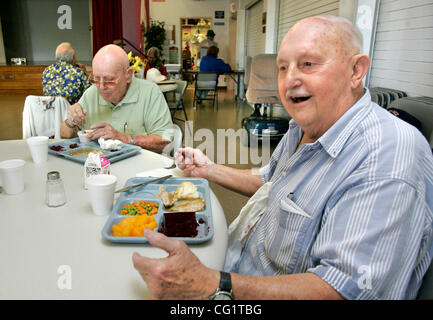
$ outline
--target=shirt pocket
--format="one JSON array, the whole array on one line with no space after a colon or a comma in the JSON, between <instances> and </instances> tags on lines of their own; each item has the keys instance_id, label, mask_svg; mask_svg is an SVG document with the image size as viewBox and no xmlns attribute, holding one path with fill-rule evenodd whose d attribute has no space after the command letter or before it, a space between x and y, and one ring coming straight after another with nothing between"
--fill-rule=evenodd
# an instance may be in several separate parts
<instances>
[{"instance_id":1,"label":"shirt pocket","mask_svg":"<svg viewBox=\"0 0 433 320\"><path fill-rule=\"evenodd\" d=\"M303 232L307 229L312 220L311 215L306 212L293 201L287 197L280 200L280 208L279 227L284 229L288 231Z\"/></svg>"}]
</instances>

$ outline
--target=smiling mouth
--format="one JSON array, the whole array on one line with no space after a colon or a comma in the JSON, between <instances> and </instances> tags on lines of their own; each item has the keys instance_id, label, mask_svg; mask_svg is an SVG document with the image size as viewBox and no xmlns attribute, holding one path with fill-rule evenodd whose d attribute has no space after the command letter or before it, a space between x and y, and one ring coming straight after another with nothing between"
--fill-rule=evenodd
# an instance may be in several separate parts
<instances>
[{"instance_id":1,"label":"smiling mouth","mask_svg":"<svg viewBox=\"0 0 433 320\"><path fill-rule=\"evenodd\" d=\"M302 96L298 97L290 97L291 101L294 103L300 103L306 101L312 97L310 96L305 96L301 97Z\"/></svg>"}]
</instances>

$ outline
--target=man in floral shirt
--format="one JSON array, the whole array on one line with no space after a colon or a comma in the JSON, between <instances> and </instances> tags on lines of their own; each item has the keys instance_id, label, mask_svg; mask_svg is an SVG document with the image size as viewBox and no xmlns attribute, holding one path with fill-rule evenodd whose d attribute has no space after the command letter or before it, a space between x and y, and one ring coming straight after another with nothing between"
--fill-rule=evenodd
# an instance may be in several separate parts
<instances>
[{"instance_id":1,"label":"man in floral shirt","mask_svg":"<svg viewBox=\"0 0 433 320\"><path fill-rule=\"evenodd\" d=\"M75 52L71 44L66 42L59 45L56 50L56 63L49 66L44 70L42 78L43 92L45 96L62 96L66 98L71 105L77 102L87 88L91 86L88 78L83 66L76 61Z\"/></svg>"}]
</instances>

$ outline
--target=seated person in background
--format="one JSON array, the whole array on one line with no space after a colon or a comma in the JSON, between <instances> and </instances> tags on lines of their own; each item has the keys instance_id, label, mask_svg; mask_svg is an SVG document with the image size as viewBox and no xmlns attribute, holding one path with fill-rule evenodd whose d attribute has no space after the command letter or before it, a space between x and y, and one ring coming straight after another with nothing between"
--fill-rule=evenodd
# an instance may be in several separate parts
<instances>
[{"instance_id":1,"label":"seated person in background","mask_svg":"<svg viewBox=\"0 0 433 320\"><path fill-rule=\"evenodd\" d=\"M231 68L229 64L226 64L223 60L218 58L219 48L215 46L210 46L207 51L207 55L201 59L200 68L200 72L214 72L219 73L230 72ZM201 99L203 99L207 96L208 90L198 90L196 94L199 98L197 103L201 103ZM208 81L206 84L211 86L215 85L215 81Z\"/></svg>"},{"instance_id":2,"label":"seated person in background","mask_svg":"<svg viewBox=\"0 0 433 320\"><path fill-rule=\"evenodd\" d=\"M92 64L93 74L92 82L94 83L83 95L80 100L69 108L67 119L61 124L61 136L65 138L71 138L76 136L80 126L86 129L96 129L88 136L90 140L101 138L107 139L117 139L125 143L134 144L155 152L161 153L165 146L170 143L170 137L164 137L165 131L173 126L168 106L162 92L155 83L134 77L133 71L129 66L129 61L127 55L123 49L115 45L107 45L99 50L94 57Z\"/></svg>"},{"instance_id":3,"label":"seated person in background","mask_svg":"<svg viewBox=\"0 0 433 320\"><path fill-rule=\"evenodd\" d=\"M219 73L230 72L231 68L229 64L226 64L223 60L218 58L219 48L215 46L211 46L207 51L207 55L202 58L201 60L200 67L200 71L203 72L215 72Z\"/></svg>"},{"instance_id":4,"label":"seated person in background","mask_svg":"<svg viewBox=\"0 0 433 320\"><path fill-rule=\"evenodd\" d=\"M160 53L159 49L155 47L151 47L147 52L147 60L146 64L144 68L144 76L145 78L149 69L154 68L158 69L162 75L167 76L168 74L166 68L160 59Z\"/></svg>"},{"instance_id":5,"label":"seated person in background","mask_svg":"<svg viewBox=\"0 0 433 320\"><path fill-rule=\"evenodd\" d=\"M56 63L49 66L44 70L42 77L43 92L45 96L62 96L66 98L70 104L76 103L80 98L85 90L91 85L85 71L85 67L76 61L75 51L70 43L64 42L57 47L55 53Z\"/></svg>"},{"instance_id":6,"label":"seated person in background","mask_svg":"<svg viewBox=\"0 0 433 320\"><path fill-rule=\"evenodd\" d=\"M179 149L176 161L186 176L201 177L246 195L253 196L229 229L229 240L223 273L205 266L182 241L145 229L144 235L150 244L169 252L169 257L154 259L133 253L133 264L146 282L152 297L170 299L206 299L216 293L221 278L226 280L225 296L243 299L414 299L432 259L433 245L433 159L427 141L416 128L395 117L372 101L368 89L364 88L362 80L369 68L370 58L361 53L362 37L358 29L346 18L332 16L317 16L304 19L292 26L283 39L277 57L279 94L285 108L292 118L289 129L276 148L268 164L260 169L260 175L251 170L241 170L213 163L199 149Z\"/></svg>"}]
</instances>

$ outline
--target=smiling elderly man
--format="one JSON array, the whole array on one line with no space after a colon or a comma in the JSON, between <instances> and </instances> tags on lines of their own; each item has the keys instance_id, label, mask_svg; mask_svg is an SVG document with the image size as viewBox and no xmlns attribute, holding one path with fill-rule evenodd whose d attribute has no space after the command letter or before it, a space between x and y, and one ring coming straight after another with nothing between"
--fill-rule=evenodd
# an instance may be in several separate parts
<instances>
[{"instance_id":1,"label":"smiling elderly man","mask_svg":"<svg viewBox=\"0 0 433 320\"><path fill-rule=\"evenodd\" d=\"M63 138L76 137L79 125L86 129L96 129L93 133L89 134L89 139L93 140L102 137L106 139L117 139L125 143L134 144L153 151L160 153L169 142L170 137L163 135L173 126L168 106L160 89L152 82L134 77L127 55L124 50L115 45L107 45L99 50L94 57L92 64L93 80L94 85L87 89L78 102L69 108L67 119L62 123L61 134Z\"/></svg>"},{"instance_id":2,"label":"smiling elderly man","mask_svg":"<svg viewBox=\"0 0 433 320\"><path fill-rule=\"evenodd\" d=\"M277 58L279 94L286 109L292 117L288 132L280 142L267 165L256 176L252 170L240 170L213 163L197 149L181 149L176 159L186 175L202 177L252 197L229 229L229 245L223 272L205 267L183 242L146 230L144 234L151 244L168 251L168 258L153 259L134 253L133 264L147 283L152 296L157 298L270 299L414 299L433 255L432 237L433 203L433 158L427 142L417 129L395 117L372 101L362 82L370 63L368 56L360 53L361 37L358 30L345 18L316 16L304 19L294 25L283 38Z\"/></svg>"}]
</instances>

